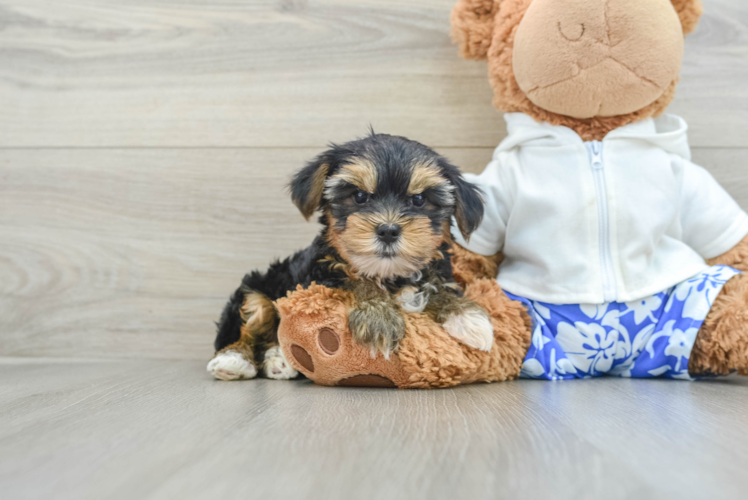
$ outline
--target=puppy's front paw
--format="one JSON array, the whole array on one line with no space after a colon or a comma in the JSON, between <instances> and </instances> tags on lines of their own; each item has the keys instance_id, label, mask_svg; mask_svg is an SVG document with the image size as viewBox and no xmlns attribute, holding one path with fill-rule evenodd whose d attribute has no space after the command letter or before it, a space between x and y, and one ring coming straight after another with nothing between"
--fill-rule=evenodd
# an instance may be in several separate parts
<instances>
[{"instance_id":1,"label":"puppy's front paw","mask_svg":"<svg viewBox=\"0 0 748 500\"><path fill-rule=\"evenodd\" d=\"M493 344L494 336L493 328L489 318L485 311L476 307L464 310L450 315L443 324L444 329L452 336L459 340L470 347L484 351L490 351Z\"/></svg>"},{"instance_id":2,"label":"puppy's front paw","mask_svg":"<svg viewBox=\"0 0 748 500\"><path fill-rule=\"evenodd\" d=\"M208 363L206 370L217 379L227 381L245 379L252 379L258 374L255 366L252 362L247 360L238 352L230 350L218 354Z\"/></svg>"},{"instance_id":3,"label":"puppy's front paw","mask_svg":"<svg viewBox=\"0 0 748 500\"><path fill-rule=\"evenodd\" d=\"M386 304L369 304L361 305L349 312L348 321L349 328L355 341L371 349L372 357L375 357L377 352L382 352L386 359L389 359L390 354L396 350L405 333L405 324L400 312Z\"/></svg>"},{"instance_id":4,"label":"puppy's front paw","mask_svg":"<svg viewBox=\"0 0 748 500\"><path fill-rule=\"evenodd\" d=\"M298 372L289 364L279 346L274 346L266 351L262 367L264 375L268 378L279 380L285 380L292 379L298 376Z\"/></svg>"}]
</instances>

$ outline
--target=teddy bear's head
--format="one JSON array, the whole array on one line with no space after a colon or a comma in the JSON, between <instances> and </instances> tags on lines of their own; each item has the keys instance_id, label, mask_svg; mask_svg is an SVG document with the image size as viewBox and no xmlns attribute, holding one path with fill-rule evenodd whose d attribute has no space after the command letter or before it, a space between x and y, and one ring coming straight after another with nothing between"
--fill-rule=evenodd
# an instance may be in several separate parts
<instances>
[{"instance_id":1,"label":"teddy bear's head","mask_svg":"<svg viewBox=\"0 0 748 500\"><path fill-rule=\"evenodd\" d=\"M683 56L684 35L694 30L702 11L700 0L460 0L452 12L452 33L463 57L488 61L490 82L494 90L494 105L502 111L527 113L537 120L570 127L586 140L600 139L611 130L632 122L661 114L673 99Z\"/></svg>"}]
</instances>

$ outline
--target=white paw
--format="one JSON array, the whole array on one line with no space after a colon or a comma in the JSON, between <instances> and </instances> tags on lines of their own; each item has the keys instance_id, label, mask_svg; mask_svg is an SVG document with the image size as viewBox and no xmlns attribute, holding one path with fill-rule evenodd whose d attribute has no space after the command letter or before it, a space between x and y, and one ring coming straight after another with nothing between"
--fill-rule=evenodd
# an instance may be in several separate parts
<instances>
[{"instance_id":1,"label":"white paw","mask_svg":"<svg viewBox=\"0 0 748 500\"><path fill-rule=\"evenodd\" d=\"M207 371L217 379L227 381L245 379L253 379L257 374L257 370L254 364L244 358L239 352L233 351L225 351L215 356L207 365Z\"/></svg>"},{"instance_id":2,"label":"white paw","mask_svg":"<svg viewBox=\"0 0 748 500\"><path fill-rule=\"evenodd\" d=\"M465 310L460 313L451 315L443 325L444 329L451 335L470 347L484 351L490 351L493 344L494 334L492 325L486 313L482 309L475 308Z\"/></svg>"},{"instance_id":3,"label":"white paw","mask_svg":"<svg viewBox=\"0 0 748 500\"><path fill-rule=\"evenodd\" d=\"M408 312L414 312L418 313L423 312L428 303L429 296L428 291L420 291L420 293L416 287L404 287L396 297L402 308L404 310Z\"/></svg>"},{"instance_id":4,"label":"white paw","mask_svg":"<svg viewBox=\"0 0 748 500\"><path fill-rule=\"evenodd\" d=\"M290 366L279 346L274 346L266 351L262 369L265 376L272 379L281 380L285 380L295 378L298 374L298 372Z\"/></svg>"}]
</instances>

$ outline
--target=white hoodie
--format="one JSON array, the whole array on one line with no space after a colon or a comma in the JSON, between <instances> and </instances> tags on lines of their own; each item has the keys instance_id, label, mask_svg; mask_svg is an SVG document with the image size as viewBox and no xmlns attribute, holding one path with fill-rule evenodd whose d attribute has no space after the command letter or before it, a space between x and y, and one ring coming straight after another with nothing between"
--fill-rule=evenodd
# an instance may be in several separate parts
<instances>
[{"instance_id":1,"label":"white hoodie","mask_svg":"<svg viewBox=\"0 0 748 500\"><path fill-rule=\"evenodd\" d=\"M704 259L715 257L733 248L748 232L748 216L706 170L690 162L686 122L673 114L634 123L611 131L602 142L585 142L570 128L539 123L523 113L505 114L509 135L495 150L492 161L480 176L465 175L482 189L486 206L484 221L467 242L457 231L454 236L457 243L481 255L492 255L500 251L506 256L499 269L498 283L508 292L534 300L558 304L594 304L635 301L660 292L708 268Z\"/></svg>"}]
</instances>

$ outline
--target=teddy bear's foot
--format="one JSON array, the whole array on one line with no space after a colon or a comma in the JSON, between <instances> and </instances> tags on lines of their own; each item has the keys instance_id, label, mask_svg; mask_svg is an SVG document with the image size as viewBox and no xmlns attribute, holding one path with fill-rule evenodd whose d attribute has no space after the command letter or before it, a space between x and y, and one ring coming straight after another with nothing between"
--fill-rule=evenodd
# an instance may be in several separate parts
<instances>
[{"instance_id":1,"label":"teddy bear's foot","mask_svg":"<svg viewBox=\"0 0 748 500\"><path fill-rule=\"evenodd\" d=\"M354 341L351 334L342 327L325 326L317 327L311 325L308 330L296 331L287 336L289 342L284 346L291 357L291 364L295 364L304 375L322 385L384 387L394 387L405 385L407 378L396 358L387 361L382 354L372 357L368 347L360 345ZM291 324L295 318L287 318L285 327L296 326Z\"/></svg>"},{"instance_id":2,"label":"teddy bear's foot","mask_svg":"<svg viewBox=\"0 0 748 500\"><path fill-rule=\"evenodd\" d=\"M449 316L442 326L449 334L467 346L487 352L491 350L494 338L494 331L490 320L487 314L482 308L476 307L472 307Z\"/></svg>"},{"instance_id":3,"label":"teddy bear's foot","mask_svg":"<svg viewBox=\"0 0 748 500\"><path fill-rule=\"evenodd\" d=\"M736 371L742 375L748 375L748 274L743 273L734 277L727 282L715 301L697 336L688 364L689 372L692 376L717 375L725 375Z\"/></svg>"},{"instance_id":4,"label":"teddy bear's foot","mask_svg":"<svg viewBox=\"0 0 748 500\"><path fill-rule=\"evenodd\" d=\"M287 297L278 300L276 304L281 320L278 330L279 343L291 366L319 385L343 386L407 387L409 376L396 354L388 361L381 352L372 358L371 349L355 341L348 327L348 313L355 304L351 293L314 284L305 289L299 288Z\"/></svg>"},{"instance_id":5,"label":"teddy bear's foot","mask_svg":"<svg viewBox=\"0 0 748 500\"><path fill-rule=\"evenodd\" d=\"M226 350L216 354L216 355L207 365L206 370L217 379L227 381L246 379L253 379L257 374L257 370L253 362L248 360L239 352L232 350Z\"/></svg>"},{"instance_id":6,"label":"teddy bear's foot","mask_svg":"<svg viewBox=\"0 0 748 500\"><path fill-rule=\"evenodd\" d=\"M263 373L267 378L278 380L286 380L295 378L298 376L299 372L292 367L285 357L279 345L270 348L266 351L262 367Z\"/></svg>"}]
</instances>

